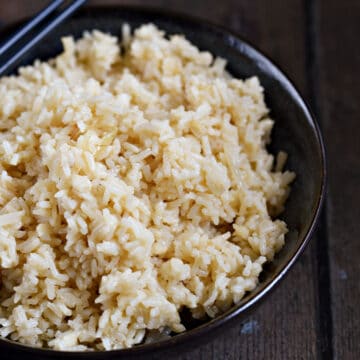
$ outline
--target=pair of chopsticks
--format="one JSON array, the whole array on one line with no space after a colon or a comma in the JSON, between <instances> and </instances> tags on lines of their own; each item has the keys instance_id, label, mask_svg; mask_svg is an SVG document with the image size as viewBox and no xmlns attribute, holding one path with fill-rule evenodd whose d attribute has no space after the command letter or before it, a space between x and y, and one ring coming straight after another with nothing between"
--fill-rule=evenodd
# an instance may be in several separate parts
<instances>
[{"instance_id":1,"label":"pair of chopsticks","mask_svg":"<svg viewBox=\"0 0 360 360\"><path fill-rule=\"evenodd\" d=\"M63 7L64 0L54 0L24 25L19 30L0 45L0 76L7 75L13 71L19 63L22 57L31 49L35 46L43 39L56 27L61 23L80 7L86 0L81 0L67 1L66 7Z\"/></svg>"}]
</instances>

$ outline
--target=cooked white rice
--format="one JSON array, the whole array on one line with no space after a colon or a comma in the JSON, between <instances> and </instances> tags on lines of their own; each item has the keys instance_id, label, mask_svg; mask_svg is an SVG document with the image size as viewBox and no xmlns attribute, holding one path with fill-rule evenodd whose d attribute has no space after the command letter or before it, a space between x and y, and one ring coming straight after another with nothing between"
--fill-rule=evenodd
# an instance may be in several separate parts
<instances>
[{"instance_id":1,"label":"cooked white rice","mask_svg":"<svg viewBox=\"0 0 360 360\"><path fill-rule=\"evenodd\" d=\"M21 68L18 76L5 77L0 80L0 335L25 344L64 350L107 349L128 348L143 341L148 330L184 332L179 313L186 306L196 319L206 315L213 317L227 309L256 287L262 267L283 246L286 224L272 218L282 211L294 174L280 169L285 160L281 153L277 168L273 156L266 151L273 122L268 116L261 85L256 77L243 81L232 77L224 70L226 62L198 49L182 36L172 36L168 39L153 24L137 28L132 38L125 27L126 41L120 46L117 38L98 31L87 33L75 43L72 37L63 38L64 52L53 60Z\"/></svg>"}]
</instances>

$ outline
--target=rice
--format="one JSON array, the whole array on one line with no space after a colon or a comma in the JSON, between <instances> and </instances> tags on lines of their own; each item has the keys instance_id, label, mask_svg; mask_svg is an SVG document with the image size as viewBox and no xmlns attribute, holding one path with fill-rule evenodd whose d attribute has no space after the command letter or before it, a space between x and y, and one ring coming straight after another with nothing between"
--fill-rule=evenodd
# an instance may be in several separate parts
<instances>
[{"instance_id":1,"label":"rice","mask_svg":"<svg viewBox=\"0 0 360 360\"><path fill-rule=\"evenodd\" d=\"M198 49L181 35L166 37L164 32L149 24L136 29L132 37L128 25L124 29L124 42L120 44L117 38L95 30L75 42L72 37L62 38L64 52L54 59L21 68L18 75L0 79L0 335L25 344L62 350L103 350L127 348L146 340L146 334L186 331L179 315L182 309L189 308L194 318L213 317L228 309L256 286L264 263L273 259L274 255L283 245L287 228L285 222L275 218L283 209L294 173L282 170L287 155L280 153L277 163L266 149L273 124L264 101L263 90L256 76L242 81L225 72L226 62Z\"/></svg>"}]
</instances>

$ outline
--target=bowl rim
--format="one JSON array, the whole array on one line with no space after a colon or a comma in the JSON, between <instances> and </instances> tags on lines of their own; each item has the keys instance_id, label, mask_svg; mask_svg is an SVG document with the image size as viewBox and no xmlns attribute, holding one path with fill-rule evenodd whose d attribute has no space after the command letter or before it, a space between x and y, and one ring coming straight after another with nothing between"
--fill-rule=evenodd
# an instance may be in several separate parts
<instances>
[{"instance_id":1,"label":"bowl rim","mask_svg":"<svg viewBox=\"0 0 360 360\"><path fill-rule=\"evenodd\" d=\"M235 31L203 18L178 11L143 5L109 4L102 5L89 5L78 10L72 17L74 19L83 17L90 14L96 13L100 16L106 16L114 11L124 11L132 13L140 13L147 17L167 18L179 24L184 23L203 27L211 31L223 35L232 40L232 47L234 47L252 61L256 58L269 69L275 78L280 82L287 92L291 93L292 98L298 102L308 123L313 129L316 140L316 145L320 158L321 165L320 174L320 184L319 191L316 195L316 204L308 228L298 246L286 263L267 285L256 293L256 288L250 293L255 292L244 304L233 305L229 310L205 323L170 338L152 343L137 345L131 348L112 350L82 351L63 351L46 348L35 347L0 337L0 343L12 348L20 348L27 352L53 356L76 357L86 356L93 359L104 355L127 356L144 355L144 353L157 352L170 349L185 342L203 337L206 333L213 332L231 320L235 319L249 310L266 297L278 285L301 255L309 242L317 225L324 202L325 196L327 172L326 167L326 154L324 144L319 125L312 111L291 79L265 52L259 49ZM0 28L0 35L12 30L30 18L23 18Z\"/></svg>"}]
</instances>

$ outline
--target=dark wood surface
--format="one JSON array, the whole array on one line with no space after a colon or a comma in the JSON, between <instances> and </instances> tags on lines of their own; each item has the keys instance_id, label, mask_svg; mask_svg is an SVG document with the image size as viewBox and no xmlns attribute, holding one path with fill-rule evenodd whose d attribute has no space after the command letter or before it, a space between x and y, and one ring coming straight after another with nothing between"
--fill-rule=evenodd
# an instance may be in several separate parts
<instances>
[{"instance_id":1,"label":"dark wood surface","mask_svg":"<svg viewBox=\"0 0 360 360\"><path fill-rule=\"evenodd\" d=\"M205 0L175 0L137 1L94 0L89 4L144 4L179 11L204 18L232 29L251 42L272 58L293 81L310 104L320 123L324 136L328 158L328 180L327 199L318 231L303 255L283 282L258 309L244 322L231 329L224 329L222 335L209 344L190 350L187 354L174 358L179 360L208 359L360 359L360 241L358 237L360 232L360 138L360 0ZM32 14L47 2L43 0L0 0L0 26Z\"/></svg>"}]
</instances>

